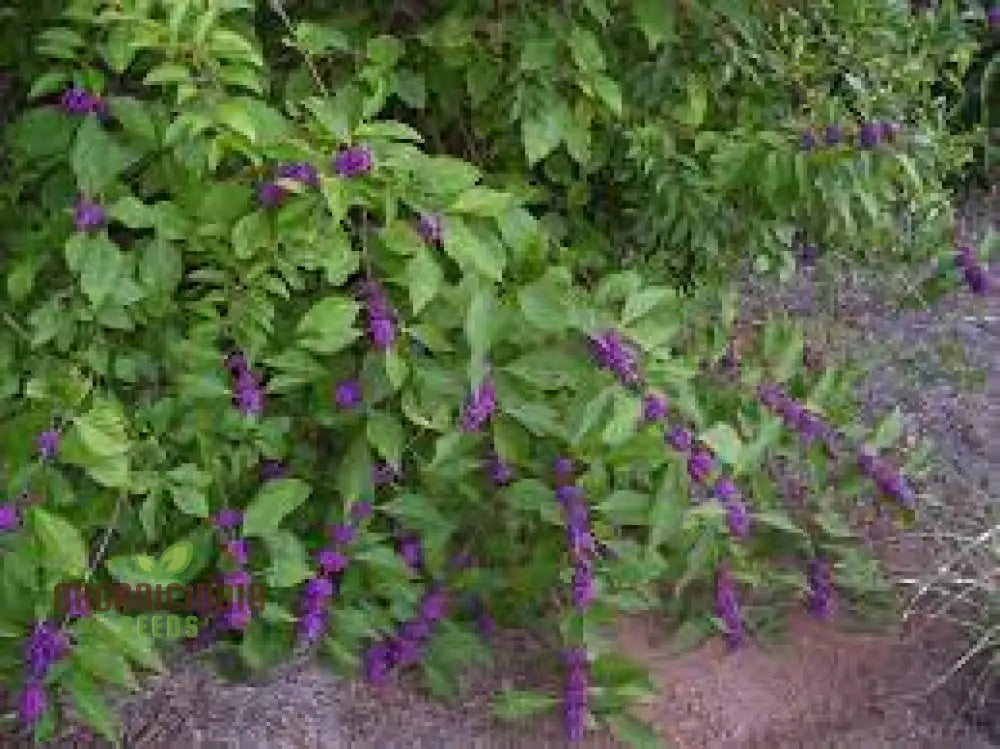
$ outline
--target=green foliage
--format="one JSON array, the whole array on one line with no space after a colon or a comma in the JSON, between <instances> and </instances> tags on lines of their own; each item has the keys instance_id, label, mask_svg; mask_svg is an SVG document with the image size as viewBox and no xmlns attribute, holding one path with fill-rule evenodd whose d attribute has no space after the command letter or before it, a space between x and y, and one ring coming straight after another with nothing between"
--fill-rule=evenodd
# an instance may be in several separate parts
<instances>
[{"instance_id":1,"label":"green foliage","mask_svg":"<svg viewBox=\"0 0 1000 749\"><path fill-rule=\"evenodd\" d=\"M304 581L318 574L313 556L361 501L374 502L375 516L359 523L322 640L333 665L353 671L363 648L413 617L432 581L443 582L455 600L476 595L504 626L557 622L567 646L586 646L592 660L593 715L622 739L644 747L655 737L628 714L629 703L650 686L641 671L614 658L603 632L616 613L666 608L688 640L708 636L715 570L727 563L756 608L785 606L803 592L803 575L786 560L823 553L838 561L838 585L860 598L883 590L844 514L869 490L853 468L797 441L753 399L756 384L774 380L839 425L851 421L850 383L842 373L805 371L800 332L770 323L734 379L714 371L734 330L735 298L726 281L745 250L778 258L796 226L847 247L890 246L887 222L901 194L914 211L941 200L940 173L959 153L937 128L921 82L937 48L917 37L903 71L895 38L911 28L904 15L881 4L819 3L809 10L758 3L587 3L571 7L447 2L401 20L381 2L314 13L304 1L291 24L247 1L73 0L39 37L38 55L24 65L31 102L6 132L9 160L0 210L0 320L0 476L22 526L0 536L1 666L21 679L20 640L36 619L52 615L52 587L60 581L207 582L236 564L221 547L237 533L249 542L248 572L268 586L266 610L222 640L247 668L262 668L291 653ZM111 738L119 731L99 690L136 684L135 669L161 669L155 645L124 615L106 612L67 622L76 646L50 675L49 686L70 693L80 717ZM647 389L670 397L672 423L689 425L746 494L755 531L746 541L729 535L725 510L689 479L683 459L665 448L661 425L643 420L643 391L621 386L588 359L587 339L609 328L634 342ZM597 601L583 612L569 605L564 518L553 489L552 463L559 454L574 458L603 554L594 561ZM909 120L905 146L880 153L798 153L805 114L845 117L849 107ZM421 664L430 689L445 695L459 668L489 660L466 612L455 609L433 632ZM488 377L496 390L496 411L480 432L459 429L466 398ZM374 309L364 281L379 280L398 335L386 350L369 344ZM233 404L251 385L233 381L222 360L241 350L267 396L259 412ZM103 97L107 113L71 114L48 103L71 84ZM833 59L865 61L869 72L838 93L819 86ZM498 711L516 717L552 706L555 697L521 692L502 695ZM351 178L330 163L343 148L370 146L373 169ZM773 460L792 468L809 498L796 506L768 472ZM80 196L105 206L107 225L74 226L73 208ZM402 531L420 536L425 564L415 571L393 549ZM513 469L512 483L493 487L483 463L491 452ZM307 162L318 171L317 185L274 173L287 162ZM56 455L39 460L34 436L50 428L63 434ZM338 406L332 390L345 380L358 380L362 403ZM204 527L222 509L245 512L237 532ZM888 421L873 435L849 434L889 449L898 433ZM268 460L284 460L291 475L263 481L256 470ZM440 214L442 241L426 241L417 221ZM718 279L685 295L664 280ZM821 49L806 49L812 23L828 29ZM789 81L808 87L807 103L791 106ZM618 267L630 255L646 259L643 274ZM262 182L281 189L274 206L260 199ZM462 552L477 557L472 570L449 564ZM51 710L35 729L40 739L54 728ZM180 547L187 566L166 567ZM944 229L944 212L921 241Z\"/></svg>"}]
</instances>

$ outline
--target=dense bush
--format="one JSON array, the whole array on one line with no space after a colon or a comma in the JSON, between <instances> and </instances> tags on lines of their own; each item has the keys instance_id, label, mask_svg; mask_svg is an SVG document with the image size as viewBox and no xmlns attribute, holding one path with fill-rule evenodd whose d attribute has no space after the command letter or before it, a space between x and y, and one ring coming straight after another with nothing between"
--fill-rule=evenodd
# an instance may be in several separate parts
<instances>
[{"instance_id":1,"label":"dense bush","mask_svg":"<svg viewBox=\"0 0 1000 749\"><path fill-rule=\"evenodd\" d=\"M624 19L597 0L569 9L501 5L496 18L470 5L340 9L337 23L301 22L282 32L278 16L243 0L76 0L38 42L49 61L31 83L32 105L10 126L0 241L5 297L0 307L0 463L7 497L0 507L0 668L13 679L21 721L41 739L53 732L61 694L78 715L110 737L118 731L100 695L100 685L132 686L134 667L159 668L157 644L126 614L98 610L79 597L67 617L56 616L52 590L61 581L266 583L267 605L258 615L239 605L202 621L195 644L215 639L254 669L276 662L298 642L319 643L335 665L377 681L418 662L434 691L447 694L455 669L489 655L481 640L493 625L551 627L566 650L566 733L576 738L593 717L636 743L649 737L626 709L648 684L640 669L619 659L603 638L617 612L661 609L688 642L721 630L733 647L804 598L817 617L832 615L835 601L858 614L888 602L889 589L848 519L860 512L911 518L917 497L900 468L917 471L921 458L893 451L898 425L890 418L872 435L851 425L850 380L841 372L806 367L802 337L789 325L768 324L740 348L730 347L737 301L724 283L686 295L632 271L602 272L610 257L637 253L665 264L673 278L725 271L751 241L767 255L801 226L816 240L883 240L899 189L913 207L934 203L927 238L950 228L938 179L953 153L919 100L918 72L902 78L880 26L907 23L901 12L873 3L818 4L816 22L871 29L844 58L879 49L866 77L846 77L867 119L892 117L903 129L862 127L858 144L800 149L805 126L849 125L845 94L815 92L823 56L801 63L810 120L772 89L784 70L778 58L743 56L784 23L805 40L808 17L782 5L682 4L676 18L642 2ZM556 695L505 693L497 709L516 716L558 703ZM722 9L749 25L742 46L711 30ZM680 216L652 227L662 199ZM721 61L728 90L708 92ZM685 251L663 257L666 232ZM665 72L686 71L675 91Z\"/></svg>"}]
</instances>

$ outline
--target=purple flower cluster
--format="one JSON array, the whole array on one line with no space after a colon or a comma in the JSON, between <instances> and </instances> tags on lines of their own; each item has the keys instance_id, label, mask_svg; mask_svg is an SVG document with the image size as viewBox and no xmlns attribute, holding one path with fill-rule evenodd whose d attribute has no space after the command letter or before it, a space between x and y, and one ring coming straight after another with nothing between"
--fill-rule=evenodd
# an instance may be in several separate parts
<instances>
[{"instance_id":1,"label":"purple flower cluster","mask_svg":"<svg viewBox=\"0 0 1000 749\"><path fill-rule=\"evenodd\" d=\"M727 522L730 533L737 538L746 538L750 532L750 520L746 503L742 498L734 482L729 477L722 477L717 480L714 489L714 495L727 511Z\"/></svg>"},{"instance_id":2,"label":"purple flower cluster","mask_svg":"<svg viewBox=\"0 0 1000 749\"><path fill-rule=\"evenodd\" d=\"M83 197L79 197L74 210L74 221L76 230L82 233L95 231L101 228L106 224L107 218L104 207L99 203Z\"/></svg>"},{"instance_id":3,"label":"purple flower cluster","mask_svg":"<svg viewBox=\"0 0 1000 749\"><path fill-rule=\"evenodd\" d=\"M894 500L907 509L914 509L916 502L915 492L902 472L885 459L879 456L868 448L862 447L858 452L857 460L859 468L868 478L872 480L883 494L887 497Z\"/></svg>"},{"instance_id":4,"label":"purple flower cluster","mask_svg":"<svg viewBox=\"0 0 1000 749\"><path fill-rule=\"evenodd\" d=\"M818 439L822 441L828 453L833 457L840 448L843 436L817 414L804 406L786 393L778 386L771 384L763 384L757 387L757 399L764 407L780 416L786 428L797 433L804 444L811 444Z\"/></svg>"},{"instance_id":5,"label":"purple flower cluster","mask_svg":"<svg viewBox=\"0 0 1000 749\"><path fill-rule=\"evenodd\" d=\"M265 390L262 384L260 375L251 371L244 355L240 352L236 352L226 357L224 365L234 379L233 394L233 403L246 416L259 415L263 412L265 399Z\"/></svg>"},{"instance_id":6,"label":"purple flower cluster","mask_svg":"<svg viewBox=\"0 0 1000 749\"><path fill-rule=\"evenodd\" d=\"M300 642L307 644L313 644L322 635L327 623L327 606L334 593L334 584L327 576L320 575L309 580L304 587L301 600L297 630Z\"/></svg>"},{"instance_id":7,"label":"purple flower cluster","mask_svg":"<svg viewBox=\"0 0 1000 749\"><path fill-rule=\"evenodd\" d=\"M419 220L417 228L418 233L427 245L438 247L443 243L443 218L438 214L422 214Z\"/></svg>"},{"instance_id":8,"label":"purple flower cluster","mask_svg":"<svg viewBox=\"0 0 1000 749\"><path fill-rule=\"evenodd\" d=\"M690 452L687 459L687 472L690 479L693 483L699 484L703 484L707 483L715 468L715 459L711 451L705 447L697 447Z\"/></svg>"},{"instance_id":9,"label":"purple flower cluster","mask_svg":"<svg viewBox=\"0 0 1000 749\"><path fill-rule=\"evenodd\" d=\"M860 148L867 150L875 149L880 142L889 143L893 142L901 132L902 128L899 124L888 121L866 121L857 126L857 143ZM834 147L845 141L844 129L839 124L831 124L825 127L824 136L824 142L827 147ZM814 132L811 128L802 133L800 140L800 146L803 151L809 152L815 149L818 141Z\"/></svg>"},{"instance_id":10,"label":"purple flower cluster","mask_svg":"<svg viewBox=\"0 0 1000 749\"><path fill-rule=\"evenodd\" d=\"M336 173L342 177L351 178L365 175L371 171L373 163L372 153L369 145L363 144L341 150L334 159L333 165Z\"/></svg>"},{"instance_id":11,"label":"purple flower cluster","mask_svg":"<svg viewBox=\"0 0 1000 749\"><path fill-rule=\"evenodd\" d=\"M835 609L834 588L832 578L832 570L829 561L820 557L810 560L808 567L808 578L810 589L808 599L808 607L811 614L818 619L829 619L835 615Z\"/></svg>"},{"instance_id":12,"label":"purple flower cluster","mask_svg":"<svg viewBox=\"0 0 1000 749\"><path fill-rule=\"evenodd\" d=\"M59 448L61 436L58 430L51 429L40 432L36 439L36 444L40 457L44 460L49 460L55 456Z\"/></svg>"},{"instance_id":13,"label":"purple flower cluster","mask_svg":"<svg viewBox=\"0 0 1000 749\"><path fill-rule=\"evenodd\" d=\"M43 682L52 664L64 657L69 652L69 643L64 633L55 625L46 621L38 621L25 642L23 655L27 679L22 689L19 701L19 714L22 721L28 727L34 726L40 719L47 705L47 698Z\"/></svg>"},{"instance_id":14,"label":"purple flower cluster","mask_svg":"<svg viewBox=\"0 0 1000 749\"><path fill-rule=\"evenodd\" d=\"M243 511L231 508L224 508L217 513L213 519L213 523L217 529L223 530L227 530L235 528L241 525L243 521Z\"/></svg>"},{"instance_id":15,"label":"purple flower cluster","mask_svg":"<svg viewBox=\"0 0 1000 749\"><path fill-rule=\"evenodd\" d=\"M362 401L363 395L361 383L357 378L348 378L337 383L334 389L334 399L338 408L345 410L355 409Z\"/></svg>"},{"instance_id":16,"label":"purple flower cluster","mask_svg":"<svg viewBox=\"0 0 1000 749\"><path fill-rule=\"evenodd\" d=\"M582 740L584 732L585 719L587 711L589 683L589 664L586 651L583 647L575 647L567 650L564 654L564 660L566 667L563 695L563 718L565 735L568 741L573 742Z\"/></svg>"},{"instance_id":17,"label":"purple flower cluster","mask_svg":"<svg viewBox=\"0 0 1000 749\"><path fill-rule=\"evenodd\" d=\"M284 461L269 458L261 461L258 467L258 476L261 483L283 478L287 476L288 472L288 467Z\"/></svg>"},{"instance_id":18,"label":"purple flower cluster","mask_svg":"<svg viewBox=\"0 0 1000 749\"><path fill-rule=\"evenodd\" d=\"M740 647L744 639L744 630L740 605L734 581L728 570L722 568L717 571L715 594L715 615L725 623L724 638L729 649L734 650Z\"/></svg>"},{"instance_id":19,"label":"purple flower cluster","mask_svg":"<svg viewBox=\"0 0 1000 749\"><path fill-rule=\"evenodd\" d=\"M249 605L249 587L251 583L251 577L249 572L243 569L232 570L221 574L221 584L228 587L234 592L228 608L221 612L220 623L221 628L237 631L243 631L249 623L252 616L252 612Z\"/></svg>"},{"instance_id":20,"label":"purple flower cluster","mask_svg":"<svg viewBox=\"0 0 1000 749\"><path fill-rule=\"evenodd\" d=\"M407 566L414 570L419 570L423 565L423 549L420 539L416 534L410 533L404 533L399 539L397 545L397 552L403 559Z\"/></svg>"},{"instance_id":21,"label":"purple flower cluster","mask_svg":"<svg viewBox=\"0 0 1000 749\"><path fill-rule=\"evenodd\" d=\"M423 653L423 648L432 633L434 625L446 615L448 607L448 594L443 588L436 586L425 593L420 603L418 616L401 624L394 637L374 643L367 649L363 659L364 676L370 683L379 684L386 682L393 667L406 667L418 663Z\"/></svg>"},{"instance_id":22,"label":"purple flower cluster","mask_svg":"<svg viewBox=\"0 0 1000 749\"><path fill-rule=\"evenodd\" d=\"M1000 4L994 4L987 10L987 18L988 26L992 29L1000 29Z\"/></svg>"},{"instance_id":23,"label":"purple flower cluster","mask_svg":"<svg viewBox=\"0 0 1000 749\"><path fill-rule=\"evenodd\" d=\"M653 392L646 395L643 400L643 417L646 422L660 422L667 418L669 402L666 396L660 393Z\"/></svg>"},{"instance_id":24,"label":"purple flower cluster","mask_svg":"<svg viewBox=\"0 0 1000 749\"><path fill-rule=\"evenodd\" d=\"M493 414L496 406L496 393L492 380L488 376L468 395L463 411L461 428L465 433L477 432L489 421Z\"/></svg>"},{"instance_id":25,"label":"purple flower cluster","mask_svg":"<svg viewBox=\"0 0 1000 749\"><path fill-rule=\"evenodd\" d=\"M18 528L20 523L17 508L13 503L4 503L0 505L0 532L9 532Z\"/></svg>"},{"instance_id":26,"label":"purple flower cluster","mask_svg":"<svg viewBox=\"0 0 1000 749\"><path fill-rule=\"evenodd\" d=\"M103 117L108 115L107 102L100 96L80 87L74 87L65 91L61 98L61 105L64 111L70 114L83 116L93 113Z\"/></svg>"},{"instance_id":27,"label":"purple flower cluster","mask_svg":"<svg viewBox=\"0 0 1000 749\"><path fill-rule=\"evenodd\" d=\"M308 187L319 187L319 175L316 167L306 161L280 163L275 170L276 179L296 182ZM284 202L288 195L288 191L281 185L274 181L265 181L258 186L258 199L261 205L267 208L273 208Z\"/></svg>"},{"instance_id":28,"label":"purple flower cluster","mask_svg":"<svg viewBox=\"0 0 1000 749\"><path fill-rule=\"evenodd\" d=\"M599 367L610 370L622 385L629 386L637 385L641 379L637 354L633 346L625 340L618 331L610 329L590 337L589 342L590 351Z\"/></svg>"},{"instance_id":29,"label":"purple flower cluster","mask_svg":"<svg viewBox=\"0 0 1000 749\"><path fill-rule=\"evenodd\" d=\"M390 485L396 482L399 477L399 471L394 467L383 461L379 461L372 465L371 473L372 483L377 487Z\"/></svg>"},{"instance_id":30,"label":"purple flower cluster","mask_svg":"<svg viewBox=\"0 0 1000 749\"><path fill-rule=\"evenodd\" d=\"M514 480L514 472L511 466L505 462L495 453L490 453L487 457L485 462L487 471L494 486L500 488L508 485Z\"/></svg>"},{"instance_id":31,"label":"purple flower cluster","mask_svg":"<svg viewBox=\"0 0 1000 749\"><path fill-rule=\"evenodd\" d=\"M587 609L594 599L596 594L593 571L593 556L595 549L594 539L590 531L589 511L583 492L577 485L565 484L556 488L556 499L563 507L566 524L566 537L573 564L572 599L574 606L581 611Z\"/></svg>"},{"instance_id":32,"label":"purple flower cluster","mask_svg":"<svg viewBox=\"0 0 1000 749\"><path fill-rule=\"evenodd\" d=\"M385 351L390 348L396 340L397 334L396 314L378 281L370 280L363 283L362 290L367 306L369 338L376 349Z\"/></svg>"},{"instance_id":33,"label":"purple flower cluster","mask_svg":"<svg viewBox=\"0 0 1000 749\"><path fill-rule=\"evenodd\" d=\"M956 263L962 269L965 280L971 291L977 295L985 295L989 288L989 277L985 268L977 259L971 247L963 246L956 251Z\"/></svg>"},{"instance_id":34,"label":"purple flower cluster","mask_svg":"<svg viewBox=\"0 0 1000 749\"><path fill-rule=\"evenodd\" d=\"M693 444L693 439L691 434L687 429L678 426L665 433L664 438L671 448L680 453L686 454L691 451Z\"/></svg>"}]
</instances>

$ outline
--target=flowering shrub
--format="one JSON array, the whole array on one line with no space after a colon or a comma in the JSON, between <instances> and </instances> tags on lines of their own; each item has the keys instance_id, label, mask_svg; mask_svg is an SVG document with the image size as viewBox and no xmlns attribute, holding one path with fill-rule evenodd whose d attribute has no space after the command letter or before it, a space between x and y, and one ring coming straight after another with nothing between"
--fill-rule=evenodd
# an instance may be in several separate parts
<instances>
[{"instance_id":1,"label":"flowering shrub","mask_svg":"<svg viewBox=\"0 0 1000 749\"><path fill-rule=\"evenodd\" d=\"M32 104L9 129L9 182L2 211L4 299L0 307L0 469L6 493L0 506L0 663L20 696L19 721L40 740L51 734L64 705L109 738L119 732L100 689L135 685L134 670L163 668L156 643L121 612L78 604L64 621L55 620L54 585L94 579L165 585L220 578L229 587L265 582L268 602L258 616L241 601L201 624L192 648L217 640L253 669L273 663L299 645L320 647L335 666L380 683L399 669L419 666L436 693L451 690L455 670L486 658L492 625L558 624L566 669L564 695L503 692L496 709L512 717L561 703L570 739L601 723L631 742L649 737L628 706L650 684L641 669L616 657L604 631L618 613L665 608L688 640L722 632L733 648L787 607L807 606L818 616L877 603L888 589L845 515L877 488L884 511L908 521L918 497L888 454L898 436L891 418L872 434L851 425L850 381L840 372L803 367L804 343L796 330L774 324L739 358L726 354L737 301L721 284L686 297L630 271L605 274L584 287L560 227L531 209L533 191L446 153L441 122L406 124L390 94L413 106L423 85L401 68L403 41L304 22L289 29L287 43L305 61L285 76L249 0L172 2L75 0L39 41L51 64L32 84ZM547 185L559 184L556 146L582 158L590 120L616 116L624 106L593 31L565 18L583 85L572 105L520 88L532 112L521 124L529 163L546 161ZM711 163L725 147L703 124L705 88L690 84L684 118ZM461 8L426 31L435 55L466 48ZM192 563L177 572L149 571L147 553L182 540L193 548ZM551 51L543 36L521 62L536 84L548 74ZM810 158L854 159L827 135ZM647 10L638 17L651 43L669 34ZM779 461L802 489L796 499L769 471ZM880 125L861 138L869 151L898 136ZM800 146L801 128L790 126L775 150ZM332 50L359 52L329 68L319 56ZM721 377L704 365L724 358L736 376ZM886 146L885 164L918 170ZM578 221L579 197L570 196L562 217ZM437 70L473 75L468 59ZM601 3L586 4L602 28ZM698 247L704 236L677 234Z\"/></svg>"}]
</instances>

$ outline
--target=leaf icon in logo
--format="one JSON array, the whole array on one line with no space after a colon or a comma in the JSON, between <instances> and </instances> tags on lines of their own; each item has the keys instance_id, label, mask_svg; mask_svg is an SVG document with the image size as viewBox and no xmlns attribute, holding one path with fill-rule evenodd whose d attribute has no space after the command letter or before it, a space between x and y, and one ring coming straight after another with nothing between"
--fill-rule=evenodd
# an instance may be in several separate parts
<instances>
[{"instance_id":1,"label":"leaf icon in logo","mask_svg":"<svg viewBox=\"0 0 1000 749\"><path fill-rule=\"evenodd\" d=\"M161 570L173 575L179 574L191 563L193 556L193 545L190 541L182 540L169 547L160 555L159 566Z\"/></svg>"},{"instance_id":2,"label":"leaf icon in logo","mask_svg":"<svg viewBox=\"0 0 1000 749\"><path fill-rule=\"evenodd\" d=\"M134 557L134 561L137 567L146 572L152 572L155 568L157 564L155 560L147 555L138 555Z\"/></svg>"}]
</instances>

